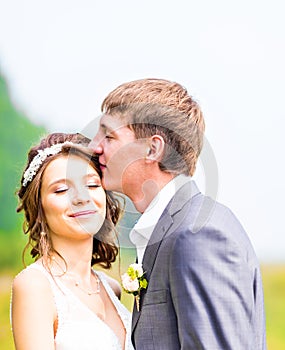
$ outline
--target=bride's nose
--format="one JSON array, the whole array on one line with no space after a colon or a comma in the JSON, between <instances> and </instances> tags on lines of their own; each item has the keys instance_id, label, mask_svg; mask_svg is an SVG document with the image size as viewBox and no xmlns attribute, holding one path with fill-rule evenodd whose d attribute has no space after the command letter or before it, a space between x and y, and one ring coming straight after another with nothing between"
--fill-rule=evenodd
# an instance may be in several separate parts
<instances>
[{"instance_id":1,"label":"bride's nose","mask_svg":"<svg viewBox=\"0 0 285 350\"><path fill-rule=\"evenodd\" d=\"M91 199L90 196L90 195L87 189L82 189L80 190L75 190L72 196L72 204L75 205L81 205L89 203Z\"/></svg>"}]
</instances>

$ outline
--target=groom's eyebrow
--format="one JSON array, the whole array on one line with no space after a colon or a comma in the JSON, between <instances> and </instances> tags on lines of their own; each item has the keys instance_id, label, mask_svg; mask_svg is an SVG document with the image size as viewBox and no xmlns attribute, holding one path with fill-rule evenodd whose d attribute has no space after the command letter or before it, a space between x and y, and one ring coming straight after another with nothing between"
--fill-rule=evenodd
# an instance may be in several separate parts
<instances>
[{"instance_id":1,"label":"groom's eyebrow","mask_svg":"<svg viewBox=\"0 0 285 350\"><path fill-rule=\"evenodd\" d=\"M105 133L110 132L109 130L111 130L107 127L109 126L107 126L103 123L101 123L100 126L101 130Z\"/></svg>"},{"instance_id":2,"label":"groom's eyebrow","mask_svg":"<svg viewBox=\"0 0 285 350\"><path fill-rule=\"evenodd\" d=\"M105 124L106 123L101 123L100 126L101 129L104 134L110 134L116 132L116 128L112 128L112 127Z\"/></svg>"}]
</instances>

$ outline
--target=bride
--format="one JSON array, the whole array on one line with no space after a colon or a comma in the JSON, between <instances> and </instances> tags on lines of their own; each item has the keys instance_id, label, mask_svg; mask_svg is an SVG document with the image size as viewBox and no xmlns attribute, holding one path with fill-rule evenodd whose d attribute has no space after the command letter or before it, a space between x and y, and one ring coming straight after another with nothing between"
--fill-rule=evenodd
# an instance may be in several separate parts
<instances>
[{"instance_id":1,"label":"bride","mask_svg":"<svg viewBox=\"0 0 285 350\"><path fill-rule=\"evenodd\" d=\"M130 314L119 300L120 288L119 283L103 273L95 270L91 267L97 264L109 269L116 258L118 250L114 243L114 225L119 220L120 206L111 193L104 190L101 185L101 173L96 159L84 147L68 142L74 140L75 136L66 134L51 134L29 152L27 166L21 180L21 187L18 193L20 201L18 211L24 210L25 216L25 231L29 236L28 248L31 245L31 255L36 261L27 267L15 277L12 287L11 317L14 341L16 350L90 350L133 349L130 338Z\"/></svg>"}]
</instances>

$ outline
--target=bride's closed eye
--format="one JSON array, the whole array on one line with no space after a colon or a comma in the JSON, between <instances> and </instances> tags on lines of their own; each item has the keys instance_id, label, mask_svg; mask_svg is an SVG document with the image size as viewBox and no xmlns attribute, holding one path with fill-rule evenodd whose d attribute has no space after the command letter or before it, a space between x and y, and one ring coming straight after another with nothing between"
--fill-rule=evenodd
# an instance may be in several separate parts
<instances>
[{"instance_id":1,"label":"bride's closed eye","mask_svg":"<svg viewBox=\"0 0 285 350\"><path fill-rule=\"evenodd\" d=\"M89 183L88 182L87 187L93 189L91 188L96 188L101 187L101 183Z\"/></svg>"},{"instance_id":2,"label":"bride's closed eye","mask_svg":"<svg viewBox=\"0 0 285 350\"><path fill-rule=\"evenodd\" d=\"M68 186L62 186L58 188L53 192L56 193L63 193L67 191L68 191L69 187L68 189Z\"/></svg>"}]
</instances>

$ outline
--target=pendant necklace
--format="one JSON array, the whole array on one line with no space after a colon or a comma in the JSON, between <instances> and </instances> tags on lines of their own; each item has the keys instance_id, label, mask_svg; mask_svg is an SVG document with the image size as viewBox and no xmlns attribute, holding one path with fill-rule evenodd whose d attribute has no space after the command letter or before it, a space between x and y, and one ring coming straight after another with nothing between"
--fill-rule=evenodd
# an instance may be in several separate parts
<instances>
[{"instance_id":1,"label":"pendant necklace","mask_svg":"<svg viewBox=\"0 0 285 350\"><path fill-rule=\"evenodd\" d=\"M75 287L79 288L82 291L90 296L95 294L99 294L100 292L100 280L97 275L95 275L96 277L96 289L94 290L86 290L85 288L81 287L80 282L75 280L74 283L75 281Z\"/></svg>"},{"instance_id":2,"label":"pendant necklace","mask_svg":"<svg viewBox=\"0 0 285 350\"><path fill-rule=\"evenodd\" d=\"M65 276L74 281L75 287L76 287L85 293L90 296L95 294L99 294L100 292L100 280L96 273L94 272L92 272L96 280L96 289L94 290L88 290L82 287L80 282L77 280L76 280L70 276L72 274L67 272L67 266L63 266L65 267L63 269L60 264L59 264L54 256L50 259L58 266L58 268L62 271L58 274L53 273L53 276L56 277L61 277Z\"/></svg>"}]
</instances>

